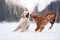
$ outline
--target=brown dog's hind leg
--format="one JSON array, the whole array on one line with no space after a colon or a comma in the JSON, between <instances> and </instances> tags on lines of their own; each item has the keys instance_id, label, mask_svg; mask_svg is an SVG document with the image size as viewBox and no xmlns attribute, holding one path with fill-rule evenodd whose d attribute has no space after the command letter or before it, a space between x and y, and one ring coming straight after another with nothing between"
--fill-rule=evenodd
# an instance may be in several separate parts
<instances>
[{"instance_id":1,"label":"brown dog's hind leg","mask_svg":"<svg viewBox=\"0 0 60 40\"><path fill-rule=\"evenodd\" d=\"M55 21L55 18L54 20L50 21L51 25L49 29L51 29L52 28Z\"/></svg>"},{"instance_id":2,"label":"brown dog's hind leg","mask_svg":"<svg viewBox=\"0 0 60 40\"><path fill-rule=\"evenodd\" d=\"M52 22L51 25L49 29L51 29L53 26Z\"/></svg>"}]
</instances>

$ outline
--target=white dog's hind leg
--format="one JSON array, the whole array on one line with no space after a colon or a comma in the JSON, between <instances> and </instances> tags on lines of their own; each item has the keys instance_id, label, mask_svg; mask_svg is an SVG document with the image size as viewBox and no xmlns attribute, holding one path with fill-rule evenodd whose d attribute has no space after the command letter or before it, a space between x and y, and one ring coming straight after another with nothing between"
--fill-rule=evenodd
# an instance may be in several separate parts
<instances>
[{"instance_id":1,"label":"white dog's hind leg","mask_svg":"<svg viewBox=\"0 0 60 40\"><path fill-rule=\"evenodd\" d=\"M13 31L16 31L20 29L20 26L19 26Z\"/></svg>"},{"instance_id":2,"label":"white dog's hind leg","mask_svg":"<svg viewBox=\"0 0 60 40\"><path fill-rule=\"evenodd\" d=\"M26 28L27 31L29 27L29 24Z\"/></svg>"}]
</instances>

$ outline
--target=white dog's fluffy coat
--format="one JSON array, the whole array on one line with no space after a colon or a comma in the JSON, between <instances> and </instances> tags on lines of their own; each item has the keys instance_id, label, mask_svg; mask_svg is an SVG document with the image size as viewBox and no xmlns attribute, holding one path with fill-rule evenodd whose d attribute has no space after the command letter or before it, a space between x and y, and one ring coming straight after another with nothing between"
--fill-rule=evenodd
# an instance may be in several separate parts
<instances>
[{"instance_id":1,"label":"white dog's fluffy coat","mask_svg":"<svg viewBox=\"0 0 60 40\"><path fill-rule=\"evenodd\" d=\"M16 31L20 29L21 29L21 32L23 32L27 30L29 28L30 22L29 18L26 17L27 13L28 12L23 12L21 16L21 18L19 24L19 26L13 31Z\"/></svg>"}]
</instances>

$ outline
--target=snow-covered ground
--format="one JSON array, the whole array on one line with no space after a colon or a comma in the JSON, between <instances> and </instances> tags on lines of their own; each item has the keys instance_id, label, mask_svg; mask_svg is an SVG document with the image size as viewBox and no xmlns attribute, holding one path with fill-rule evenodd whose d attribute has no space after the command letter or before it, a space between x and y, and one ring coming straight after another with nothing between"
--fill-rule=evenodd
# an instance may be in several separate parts
<instances>
[{"instance_id":1,"label":"snow-covered ground","mask_svg":"<svg viewBox=\"0 0 60 40\"><path fill-rule=\"evenodd\" d=\"M41 32L35 32L34 29L36 28L36 24L34 23L30 23L30 27L29 28L26 32L22 32L18 31L14 32L13 31L19 24L19 22L0 22L0 40L60 40L60 23L55 23L52 29L50 30L47 29L50 27L50 23L47 24L45 29Z\"/></svg>"}]
</instances>

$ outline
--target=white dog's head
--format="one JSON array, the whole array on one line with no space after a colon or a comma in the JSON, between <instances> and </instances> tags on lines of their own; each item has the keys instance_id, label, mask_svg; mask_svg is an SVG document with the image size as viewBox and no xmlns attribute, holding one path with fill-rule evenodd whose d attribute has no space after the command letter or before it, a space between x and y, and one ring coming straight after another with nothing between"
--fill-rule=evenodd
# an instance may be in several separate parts
<instances>
[{"instance_id":1,"label":"white dog's head","mask_svg":"<svg viewBox=\"0 0 60 40\"><path fill-rule=\"evenodd\" d=\"M30 15L28 11L24 11L21 16L23 18L29 18L30 16L28 15Z\"/></svg>"}]
</instances>

